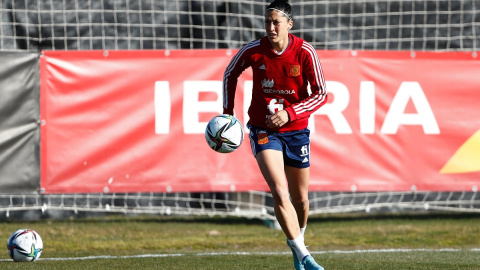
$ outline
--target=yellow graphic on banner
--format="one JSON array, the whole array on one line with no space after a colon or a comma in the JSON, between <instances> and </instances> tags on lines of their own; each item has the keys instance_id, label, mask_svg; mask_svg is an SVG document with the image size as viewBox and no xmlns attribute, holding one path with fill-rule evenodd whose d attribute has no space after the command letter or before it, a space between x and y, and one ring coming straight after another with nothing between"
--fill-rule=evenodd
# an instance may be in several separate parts
<instances>
[{"instance_id":1,"label":"yellow graphic on banner","mask_svg":"<svg viewBox=\"0 0 480 270\"><path fill-rule=\"evenodd\" d=\"M440 171L440 173L448 174L453 173L464 173L480 171L480 129L462 145L444 166Z\"/></svg>"}]
</instances>

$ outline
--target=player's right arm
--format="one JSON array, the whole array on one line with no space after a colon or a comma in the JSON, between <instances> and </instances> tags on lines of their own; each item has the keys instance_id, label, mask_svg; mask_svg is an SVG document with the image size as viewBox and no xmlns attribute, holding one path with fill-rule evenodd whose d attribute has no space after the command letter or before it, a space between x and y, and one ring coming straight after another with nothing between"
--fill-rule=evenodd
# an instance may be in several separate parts
<instances>
[{"instance_id":1,"label":"player's right arm","mask_svg":"<svg viewBox=\"0 0 480 270\"><path fill-rule=\"evenodd\" d=\"M238 79L241 74L244 70L250 66L249 55L250 55L249 50L259 45L259 40L249 43L241 48L237 53L232 59L229 64L225 70L223 78L223 113L226 114L233 115L234 107L234 102L236 90Z\"/></svg>"}]
</instances>

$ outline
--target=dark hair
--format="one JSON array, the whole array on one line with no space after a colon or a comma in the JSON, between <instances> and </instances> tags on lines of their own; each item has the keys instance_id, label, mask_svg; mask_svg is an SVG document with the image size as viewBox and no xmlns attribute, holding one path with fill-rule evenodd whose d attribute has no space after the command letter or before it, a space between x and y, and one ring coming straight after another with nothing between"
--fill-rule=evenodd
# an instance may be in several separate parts
<instances>
[{"instance_id":1,"label":"dark hair","mask_svg":"<svg viewBox=\"0 0 480 270\"><path fill-rule=\"evenodd\" d=\"M286 15L288 19L293 21L294 19L293 14L293 10L291 6L288 2L290 1L286 0L274 0L274 1L270 3L265 12L266 12L271 9L273 9L281 11Z\"/></svg>"}]
</instances>

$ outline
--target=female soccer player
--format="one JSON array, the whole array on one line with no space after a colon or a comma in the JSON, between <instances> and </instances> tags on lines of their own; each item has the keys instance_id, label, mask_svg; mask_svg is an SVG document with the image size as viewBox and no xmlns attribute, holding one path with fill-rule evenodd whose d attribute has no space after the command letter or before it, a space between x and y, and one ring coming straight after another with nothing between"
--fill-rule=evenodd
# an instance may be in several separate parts
<instances>
[{"instance_id":1,"label":"female soccer player","mask_svg":"<svg viewBox=\"0 0 480 270\"><path fill-rule=\"evenodd\" d=\"M252 100L248 111L251 147L261 172L271 191L274 201L275 215L287 238L287 243L293 252L295 269L323 269L311 256L304 243L304 232L306 228L309 208L308 195L310 156L308 119L311 114L326 103L327 96L322 69L314 48L307 42L289 33L293 25L293 11L287 0L275 0L265 10L265 37L251 42L241 48L226 68L223 79L224 109L223 113L233 115L234 109L234 100L238 77L246 68L251 67L253 72L253 83Z\"/></svg>"}]
</instances>

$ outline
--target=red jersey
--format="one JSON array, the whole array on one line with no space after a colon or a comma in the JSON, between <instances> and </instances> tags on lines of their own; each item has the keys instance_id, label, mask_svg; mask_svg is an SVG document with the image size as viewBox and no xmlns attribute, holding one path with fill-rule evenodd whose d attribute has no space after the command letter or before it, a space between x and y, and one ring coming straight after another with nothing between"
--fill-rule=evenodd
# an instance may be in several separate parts
<instances>
[{"instance_id":1,"label":"red jersey","mask_svg":"<svg viewBox=\"0 0 480 270\"><path fill-rule=\"evenodd\" d=\"M277 131L282 132L305 129L308 125L308 119L311 114L326 103L327 97L323 72L318 57L314 48L304 40L289 33L289 44L284 52L280 55L274 52L268 37L253 41L242 47L232 59L225 71L223 79L223 101L224 113L233 115L234 100L238 78L245 69L251 66L253 73L253 83L252 100L248 112L250 124L261 128L268 129L265 122L269 116L280 110L286 110L291 120Z\"/></svg>"}]
</instances>

